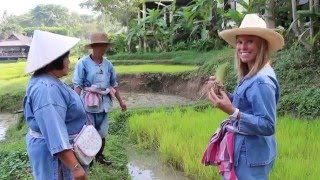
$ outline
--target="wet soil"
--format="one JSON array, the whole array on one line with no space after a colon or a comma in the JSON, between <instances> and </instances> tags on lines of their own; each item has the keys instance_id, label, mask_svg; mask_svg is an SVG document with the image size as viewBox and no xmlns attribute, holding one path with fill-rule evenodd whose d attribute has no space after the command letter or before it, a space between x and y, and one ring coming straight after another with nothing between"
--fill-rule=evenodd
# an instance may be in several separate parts
<instances>
[{"instance_id":1,"label":"wet soil","mask_svg":"<svg viewBox=\"0 0 320 180\"><path fill-rule=\"evenodd\" d=\"M168 95L152 93L127 93L121 92L121 96L126 103L127 104L127 108L133 108L160 107L166 107L178 105L182 105L191 104L195 102L191 99L186 98L181 96L172 95ZM114 108L119 108L119 103L116 101L114 101Z\"/></svg>"},{"instance_id":2,"label":"wet soil","mask_svg":"<svg viewBox=\"0 0 320 180\"><path fill-rule=\"evenodd\" d=\"M188 178L184 176L183 172L177 171L161 163L161 161L155 151L144 151L140 152L136 150L136 149L132 147L128 147L127 152L128 152L129 162L127 166L132 179L133 180L150 180L154 179L159 180L179 180L186 179Z\"/></svg>"}]
</instances>

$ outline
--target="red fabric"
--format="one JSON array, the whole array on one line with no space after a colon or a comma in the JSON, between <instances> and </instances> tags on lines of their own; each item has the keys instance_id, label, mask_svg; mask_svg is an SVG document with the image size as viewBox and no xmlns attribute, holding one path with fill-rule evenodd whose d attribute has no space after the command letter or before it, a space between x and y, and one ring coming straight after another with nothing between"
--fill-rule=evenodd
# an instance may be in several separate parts
<instances>
[{"instance_id":1,"label":"red fabric","mask_svg":"<svg viewBox=\"0 0 320 180\"><path fill-rule=\"evenodd\" d=\"M100 105L100 98L98 93L96 93L88 91L85 97L85 105L91 107L99 107Z\"/></svg>"},{"instance_id":2,"label":"red fabric","mask_svg":"<svg viewBox=\"0 0 320 180\"><path fill-rule=\"evenodd\" d=\"M223 176L225 180L237 180L237 179L234 168L233 153L234 134L230 132L227 132L224 127L227 123L223 123L222 127L219 127L215 133L213 134L207 147L202 158L202 164L209 166L207 165L219 166L219 173Z\"/></svg>"}]
</instances>

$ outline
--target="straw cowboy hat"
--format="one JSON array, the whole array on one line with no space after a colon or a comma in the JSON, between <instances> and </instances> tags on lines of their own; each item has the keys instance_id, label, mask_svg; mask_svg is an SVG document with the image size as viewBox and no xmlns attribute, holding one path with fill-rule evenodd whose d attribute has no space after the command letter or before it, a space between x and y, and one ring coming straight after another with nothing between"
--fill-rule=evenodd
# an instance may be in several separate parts
<instances>
[{"instance_id":1,"label":"straw cowboy hat","mask_svg":"<svg viewBox=\"0 0 320 180\"><path fill-rule=\"evenodd\" d=\"M26 65L25 70L26 73L30 73L35 71L47 65L62 55L67 52L78 43L80 39L61 35L43 31L37 30L35 30L33 36L32 42L31 43Z\"/></svg>"},{"instance_id":2,"label":"straw cowboy hat","mask_svg":"<svg viewBox=\"0 0 320 180\"><path fill-rule=\"evenodd\" d=\"M253 35L258 36L266 40L268 43L269 52L274 52L282 48L284 44L284 40L281 34L278 33L271 29L268 29L264 20L257 15L255 14L246 14L239 28L230 29L222 31L218 35L228 43L234 47L236 47L236 36L239 35Z\"/></svg>"},{"instance_id":3,"label":"straw cowboy hat","mask_svg":"<svg viewBox=\"0 0 320 180\"><path fill-rule=\"evenodd\" d=\"M113 46L113 43L109 42L108 37L106 33L97 32L90 34L90 43L86 45L85 44L85 48L90 49L92 48L91 44L107 44L107 47L109 47Z\"/></svg>"}]
</instances>

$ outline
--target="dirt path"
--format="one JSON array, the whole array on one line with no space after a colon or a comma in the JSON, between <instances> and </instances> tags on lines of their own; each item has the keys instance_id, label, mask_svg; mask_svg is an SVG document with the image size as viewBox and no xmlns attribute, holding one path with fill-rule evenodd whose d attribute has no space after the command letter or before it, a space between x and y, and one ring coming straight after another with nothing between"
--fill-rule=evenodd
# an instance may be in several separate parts
<instances>
[{"instance_id":1,"label":"dirt path","mask_svg":"<svg viewBox=\"0 0 320 180\"><path fill-rule=\"evenodd\" d=\"M126 102L128 107L128 108L147 107L171 106L185 104L189 104L193 102L191 99L188 99L180 96L170 95L157 94L149 93L140 94L138 93L121 93L121 95ZM114 107L115 108L119 108L119 104L115 100Z\"/></svg>"}]
</instances>

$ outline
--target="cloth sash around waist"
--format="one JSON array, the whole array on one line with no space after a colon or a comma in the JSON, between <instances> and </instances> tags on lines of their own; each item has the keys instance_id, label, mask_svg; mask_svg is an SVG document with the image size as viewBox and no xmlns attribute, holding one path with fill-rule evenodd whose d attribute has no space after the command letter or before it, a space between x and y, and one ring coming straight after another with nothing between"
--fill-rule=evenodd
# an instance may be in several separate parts
<instances>
[{"instance_id":1,"label":"cloth sash around waist","mask_svg":"<svg viewBox=\"0 0 320 180\"><path fill-rule=\"evenodd\" d=\"M39 132L33 131L33 130L29 128L29 135L30 135L35 138L45 139L44 138L44 136ZM69 135L69 140L71 140L75 139L75 137L79 134L72 134L74 135Z\"/></svg>"}]
</instances>

